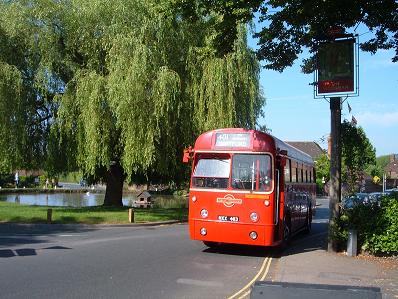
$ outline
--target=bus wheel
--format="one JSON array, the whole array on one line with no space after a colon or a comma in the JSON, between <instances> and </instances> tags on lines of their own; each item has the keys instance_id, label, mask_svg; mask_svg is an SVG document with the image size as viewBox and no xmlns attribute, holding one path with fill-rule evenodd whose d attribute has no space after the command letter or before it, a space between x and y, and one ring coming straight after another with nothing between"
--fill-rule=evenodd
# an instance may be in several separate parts
<instances>
[{"instance_id":1,"label":"bus wheel","mask_svg":"<svg viewBox=\"0 0 398 299\"><path fill-rule=\"evenodd\" d=\"M204 245L205 245L210 248L216 248L220 246L220 243L216 242L208 241L203 241Z\"/></svg>"},{"instance_id":2,"label":"bus wheel","mask_svg":"<svg viewBox=\"0 0 398 299\"><path fill-rule=\"evenodd\" d=\"M291 225L290 218L289 216L285 216L283 222L283 237L282 248L285 248L289 242L290 241L291 233Z\"/></svg>"},{"instance_id":3,"label":"bus wheel","mask_svg":"<svg viewBox=\"0 0 398 299\"><path fill-rule=\"evenodd\" d=\"M310 206L307 213L306 221L306 225L304 229L305 234L306 233L310 233L312 228L312 210L311 206Z\"/></svg>"}]
</instances>

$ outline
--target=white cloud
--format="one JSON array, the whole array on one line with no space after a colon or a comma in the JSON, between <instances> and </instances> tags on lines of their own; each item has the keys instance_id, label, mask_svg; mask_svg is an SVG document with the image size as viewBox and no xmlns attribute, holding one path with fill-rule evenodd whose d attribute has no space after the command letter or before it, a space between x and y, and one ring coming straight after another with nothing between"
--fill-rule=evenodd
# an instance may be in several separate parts
<instances>
[{"instance_id":1,"label":"white cloud","mask_svg":"<svg viewBox=\"0 0 398 299\"><path fill-rule=\"evenodd\" d=\"M394 111L396 112L387 112L381 113L369 112L365 112L361 113L356 117L358 121L359 125L376 125L384 127L390 127L398 125L398 111Z\"/></svg>"}]
</instances>

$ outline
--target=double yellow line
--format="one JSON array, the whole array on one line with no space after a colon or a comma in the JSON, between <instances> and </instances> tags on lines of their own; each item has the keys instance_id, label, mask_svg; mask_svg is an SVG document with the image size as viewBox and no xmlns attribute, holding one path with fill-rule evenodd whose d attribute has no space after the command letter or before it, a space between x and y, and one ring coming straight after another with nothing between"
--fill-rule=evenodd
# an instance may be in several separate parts
<instances>
[{"instance_id":1,"label":"double yellow line","mask_svg":"<svg viewBox=\"0 0 398 299\"><path fill-rule=\"evenodd\" d=\"M246 297L250 294L251 290L251 287L257 279L261 281L264 280L269 271L270 265L271 265L272 257L266 257L263 262L261 267L259 271L250 282L237 292L231 296L226 299L242 299Z\"/></svg>"}]
</instances>

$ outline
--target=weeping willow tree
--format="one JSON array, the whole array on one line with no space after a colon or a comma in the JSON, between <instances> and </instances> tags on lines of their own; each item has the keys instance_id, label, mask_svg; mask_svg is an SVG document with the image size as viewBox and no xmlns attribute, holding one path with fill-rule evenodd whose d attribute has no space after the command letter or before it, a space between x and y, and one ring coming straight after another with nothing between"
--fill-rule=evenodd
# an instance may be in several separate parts
<instances>
[{"instance_id":1,"label":"weeping willow tree","mask_svg":"<svg viewBox=\"0 0 398 299\"><path fill-rule=\"evenodd\" d=\"M30 1L16 1L11 4L3 4L5 9L3 16L17 15L21 23L11 22L10 32L25 31L27 36L25 42L38 60L38 66L34 73L38 75L41 89L47 90L46 103L56 108L50 120L50 129L46 143L46 166L56 171L78 168L95 179L106 179L107 186L104 205L122 205L122 186L125 179L142 177L146 179L161 178L165 181L182 181L184 171L180 162L182 149L193 142L194 138L203 131L216 128L237 126L247 128L254 128L264 102L259 85L259 66L252 51L247 48L244 27L240 27L238 37L230 53L220 56L210 43L214 32L212 16L186 20L168 1L76 0L50 2L42 0ZM18 86L20 69L14 75L11 70L7 72L14 79L8 83ZM4 95L4 102L12 96Z\"/></svg>"},{"instance_id":2,"label":"weeping willow tree","mask_svg":"<svg viewBox=\"0 0 398 299\"><path fill-rule=\"evenodd\" d=\"M192 51L188 57L190 63L188 68L192 78L189 91L193 102L192 116L194 121L196 133L222 127L232 127L255 128L257 119L261 114L264 103L264 99L259 84L259 77L260 69L254 53L247 48L246 39L246 33L244 27L240 27L239 33L232 52L220 58L215 55L205 56L203 57Z\"/></svg>"},{"instance_id":3,"label":"weeping willow tree","mask_svg":"<svg viewBox=\"0 0 398 299\"><path fill-rule=\"evenodd\" d=\"M0 1L0 173L9 173L18 168L35 169L40 167L45 159L50 126L50 121L55 108L50 100L54 81L46 78L47 74L42 70L40 57L37 53L34 38L34 32L28 23L28 19L16 4L6 1Z\"/></svg>"}]
</instances>

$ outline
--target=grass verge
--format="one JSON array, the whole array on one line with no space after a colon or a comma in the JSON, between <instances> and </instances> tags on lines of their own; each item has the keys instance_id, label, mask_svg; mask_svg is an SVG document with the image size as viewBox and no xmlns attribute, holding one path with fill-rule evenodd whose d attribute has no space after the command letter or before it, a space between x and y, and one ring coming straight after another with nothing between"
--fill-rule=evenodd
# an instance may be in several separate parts
<instances>
[{"instance_id":1,"label":"grass verge","mask_svg":"<svg viewBox=\"0 0 398 299\"><path fill-rule=\"evenodd\" d=\"M129 207L104 207L100 206L75 208L69 207L58 207L36 206L21 205L16 203L0 202L0 222L27 223L47 223L47 209L52 208L52 223L68 224L72 223L93 224L128 224L128 211ZM134 209L135 222L139 223L174 220L187 220L188 208L151 208L149 209Z\"/></svg>"}]
</instances>

